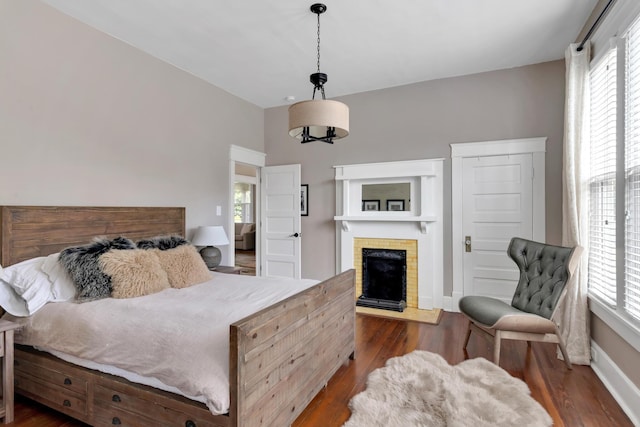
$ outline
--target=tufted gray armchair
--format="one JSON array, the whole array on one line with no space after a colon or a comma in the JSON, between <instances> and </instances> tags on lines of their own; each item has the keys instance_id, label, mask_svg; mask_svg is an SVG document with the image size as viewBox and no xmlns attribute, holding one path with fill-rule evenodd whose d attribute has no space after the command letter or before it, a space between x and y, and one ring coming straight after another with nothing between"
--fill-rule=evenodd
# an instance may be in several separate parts
<instances>
[{"instance_id":1,"label":"tufted gray armchair","mask_svg":"<svg viewBox=\"0 0 640 427\"><path fill-rule=\"evenodd\" d=\"M500 352L500 343L502 339L515 339L520 340L549 342L558 344L569 369L571 364L557 326L552 319L567 290L567 285L578 264L582 251L581 247L570 248L559 246L554 246L519 238L512 238L506 253L517 265L520 271L519 281L511 305L493 298L481 296L464 296L459 303L460 310L469 320L469 326L463 348L466 348L472 331L488 334L494 337L494 363L499 364Z\"/></svg>"}]
</instances>

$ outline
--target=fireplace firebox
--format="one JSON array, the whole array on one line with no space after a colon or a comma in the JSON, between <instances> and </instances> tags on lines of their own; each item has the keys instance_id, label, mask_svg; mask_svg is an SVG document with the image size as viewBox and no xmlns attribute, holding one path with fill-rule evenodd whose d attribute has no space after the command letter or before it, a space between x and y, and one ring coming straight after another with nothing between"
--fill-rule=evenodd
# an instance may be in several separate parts
<instances>
[{"instance_id":1,"label":"fireplace firebox","mask_svg":"<svg viewBox=\"0 0 640 427\"><path fill-rule=\"evenodd\" d=\"M406 258L406 250L362 248L362 294L355 303L360 306L390 310L401 312L406 308L407 291Z\"/></svg>"}]
</instances>

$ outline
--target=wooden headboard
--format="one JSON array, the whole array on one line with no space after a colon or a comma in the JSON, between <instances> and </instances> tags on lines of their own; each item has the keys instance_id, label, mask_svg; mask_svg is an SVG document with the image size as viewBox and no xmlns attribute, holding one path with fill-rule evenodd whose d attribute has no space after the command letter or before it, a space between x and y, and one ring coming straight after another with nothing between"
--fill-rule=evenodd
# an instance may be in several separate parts
<instances>
[{"instance_id":1,"label":"wooden headboard","mask_svg":"<svg viewBox=\"0 0 640 427\"><path fill-rule=\"evenodd\" d=\"M108 207L0 206L0 264L5 267L33 257L44 256L58 252L66 247L85 244L89 242L96 236L116 237L123 236L134 240L169 234L185 235L185 208L179 207Z\"/></svg>"}]
</instances>

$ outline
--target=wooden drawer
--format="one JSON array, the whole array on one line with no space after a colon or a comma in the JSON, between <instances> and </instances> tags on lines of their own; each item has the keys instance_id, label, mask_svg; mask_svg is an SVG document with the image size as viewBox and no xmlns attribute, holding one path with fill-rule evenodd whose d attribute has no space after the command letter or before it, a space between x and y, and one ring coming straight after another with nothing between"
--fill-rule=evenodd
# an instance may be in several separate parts
<instances>
[{"instance_id":1,"label":"wooden drawer","mask_svg":"<svg viewBox=\"0 0 640 427\"><path fill-rule=\"evenodd\" d=\"M37 378L41 380L45 383L61 387L62 388L86 396L87 392L87 382L85 379L72 375L64 374L56 369L55 363L47 367L46 367L28 360L23 359L15 362L15 375L22 374Z\"/></svg>"},{"instance_id":2,"label":"wooden drawer","mask_svg":"<svg viewBox=\"0 0 640 427\"><path fill-rule=\"evenodd\" d=\"M147 395L142 389L122 383L114 391L113 384L109 387L99 384L95 384L94 397L94 413L97 421L111 423L114 418L118 418L122 425L144 425L145 420L150 417L153 421L151 425L157 426L204 427L211 427L221 425L204 419L211 416L207 409L203 409L205 417L201 417L191 412L187 413L180 410L180 402L156 396ZM125 423L124 420L132 420L137 416L140 420L137 424Z\"/></svg>"},{"instance_id":3,"label":"wooden drawer","mask_svg":"<svg viewBox=\"0 0 640 427\"><path fill-rule=\"evenodd\" d=\"M86 419L87 415L87 405L86 394L78 393L55 385L49 384L36 377L20 372L16 372L15 379L15 387L17 391L26 396L38 401L59 411L81 419Z\"/></svg>"},{"instance_id":4,"label":"wooden drawer","mask_svg":"<svg viewBox=\"0 0 640 427\"><path fill-rule=\"evenodd\" d=\"M97 405L94 410L93 425L96 426L123 426L121 427L138 426L142 427L151 426L162 426L157 421L152 418L148 418L141 415L133 413L117 408L105 408ZM148 416L154 416L151 412Z\"/></svg>"}]
</instances>

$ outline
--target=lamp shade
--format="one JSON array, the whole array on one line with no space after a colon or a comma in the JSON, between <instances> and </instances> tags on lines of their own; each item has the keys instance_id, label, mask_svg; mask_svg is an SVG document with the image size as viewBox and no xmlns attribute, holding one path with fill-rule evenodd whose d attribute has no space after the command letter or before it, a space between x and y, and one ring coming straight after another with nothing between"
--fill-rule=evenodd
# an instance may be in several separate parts
<instances>
[{"instance_id":1,"label":"lamp shade","mask_svg":"<svg viewBox=\"0 0 640 427\"><path fill-rule=\"evenodd\" d=\"M326 136L327 132L327 127L334 127L336 136L333 138L338 139L349 136L349 109L347 105L338 101L337 100L312 100L302 101L294 104L289 107L289 135L296 138L302 139L303 128L308 127L310 136L318 138L322 138Z\"/></svg>"},{"instance_id":2,"label":"lamp shade","mask_svg":"<svg viewBox=\"0 0 640 427\"><path fill-rule=\"evenodd\" d=\"M200 226L196 231L192 239L191 243L196 246L217 246L228 245L229 241L224 229L222 226Z\"/></svg>"}]
</instances>

